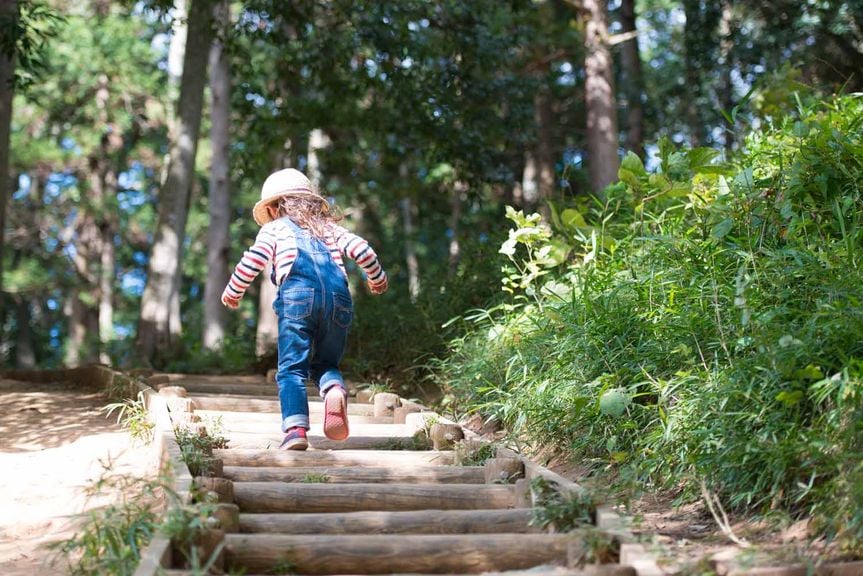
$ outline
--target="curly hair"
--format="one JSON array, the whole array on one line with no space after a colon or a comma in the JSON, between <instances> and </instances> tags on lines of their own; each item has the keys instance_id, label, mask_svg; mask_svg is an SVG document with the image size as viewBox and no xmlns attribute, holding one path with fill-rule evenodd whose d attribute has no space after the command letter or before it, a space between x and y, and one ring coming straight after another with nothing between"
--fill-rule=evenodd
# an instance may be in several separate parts
<instances>
[{"instance_id":1,"label":"curly hair","mask_svg":"<svg viewBox=\"0 0 863 576\"><path fill-rule=\"evenodd\" d=\"M307 196L283 196L272 204L278 211L279 217L288 217L300 227L310 231L314 237L323 239L325 235L328 224L342 221L342 215L335 207L331 207L325 198L315 198Z\"/></svg>"}]
</instances>

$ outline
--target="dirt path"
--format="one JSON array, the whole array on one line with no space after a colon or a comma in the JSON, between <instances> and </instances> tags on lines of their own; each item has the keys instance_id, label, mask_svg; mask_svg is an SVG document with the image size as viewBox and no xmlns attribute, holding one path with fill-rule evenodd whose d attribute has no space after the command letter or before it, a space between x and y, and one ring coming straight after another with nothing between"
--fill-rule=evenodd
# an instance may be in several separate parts
<instances>
[{"instance_id":1,"label":"dirt path","mask_svg":"<svg viewBox=\"0 0 863 576\"><path fill-rule=\"evenodd\" d=\"M131 445L128 437L111 418L107 419L100 409L107 402L101 394L86 392L66 384L45 384L0 380L0 512L0 574L7 576L45 576L65 573L61 562L51 565L58 558L56 552L45 548L47 544L68 538L74 533L74 515L99 505L100 501L86 498L84 489L104 474L107 466L116 474L146 475L150 467L150 454L146 449Z\"/></svg>"}]
</instances>

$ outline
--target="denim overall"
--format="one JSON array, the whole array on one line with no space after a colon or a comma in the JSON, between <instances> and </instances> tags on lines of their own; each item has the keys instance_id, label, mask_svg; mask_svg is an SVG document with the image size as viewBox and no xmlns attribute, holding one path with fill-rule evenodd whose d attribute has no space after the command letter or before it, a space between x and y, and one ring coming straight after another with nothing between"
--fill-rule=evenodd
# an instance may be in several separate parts
<instances>
[{"instance_id":1,"label":"denim overall","mask_svg":"<svg viewBox=\"0 0 863 576\"><path fill-rule=\"evenodd\" d=\"M278 369L276 377L279 393L283 431L295 426L309 428L309 411L305 383L310 378L317 385L322 397L332 386L344 386L343 378L338 366L343 354L353 314L352 303L345 274L332 258L326 243L315 237L286 217L282 219L295 233L297 248L297 257L290 272L279 288L273 307L278 319Z\"/></svg>"}]
</instances>

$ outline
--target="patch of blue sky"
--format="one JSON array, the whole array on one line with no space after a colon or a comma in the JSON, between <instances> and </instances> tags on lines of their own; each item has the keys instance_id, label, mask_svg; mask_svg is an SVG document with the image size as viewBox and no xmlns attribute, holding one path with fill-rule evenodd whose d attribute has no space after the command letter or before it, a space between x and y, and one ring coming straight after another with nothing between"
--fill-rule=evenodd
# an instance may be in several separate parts
<instances>
[{"instance_id":1,"label":"patch of blue sky","mask_svg":"<svg viewBox=\"0 0 863 576\"><path fill-rule=\"evenodd\" d=\"M142 296L146 283L146 273L141 270L130 270L120 276L120 287L123 292L135 296Z\"/></svg>"},{"instance_id":2,"label":"patch of blue sky","mask_svg":"<svg viewBox=\"0 0 863 576\"><path fill-rule=\"evenodd\" d=\"M32 181L31 177L25 173L19 174L18 183L18 188L12 195L12 201L19 201L25 198L29 195L31 189Z\"/></svg>"}]
</instances>

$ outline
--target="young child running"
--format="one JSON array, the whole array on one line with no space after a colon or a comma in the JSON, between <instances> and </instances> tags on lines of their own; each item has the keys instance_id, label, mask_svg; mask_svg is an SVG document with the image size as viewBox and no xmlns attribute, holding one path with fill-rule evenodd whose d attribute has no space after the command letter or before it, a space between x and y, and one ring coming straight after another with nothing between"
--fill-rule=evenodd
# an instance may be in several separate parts
<instances>
[{"instance_id":1,"label":"young child running","mask_svg":"<svg viewBox=\"0 0 863 576\"><path fill-rule=\"evenodd\" d=\"M387 291L388 281L375 253L366 241L335 224L340 218L331 211L326 199L314 190L308 178L296 169L284 169L271 174L263 184L260 201L253 207L253 217L261 227L253 246L246 251L234 271L222 295L222 304L235 309L251 282L272 261L271 281L279 288L273 307L278 318L278 367L276 379L278 387L284 439L279 448L285 450L304 450L308 447L309 411L305 383L309 377L315 382L324 400L324 434L334 441L348 438L347 393L339 366L353 314L343 256L353 259L365 273L369 289L374 295Z\"/></svg>"}]
</instances>

